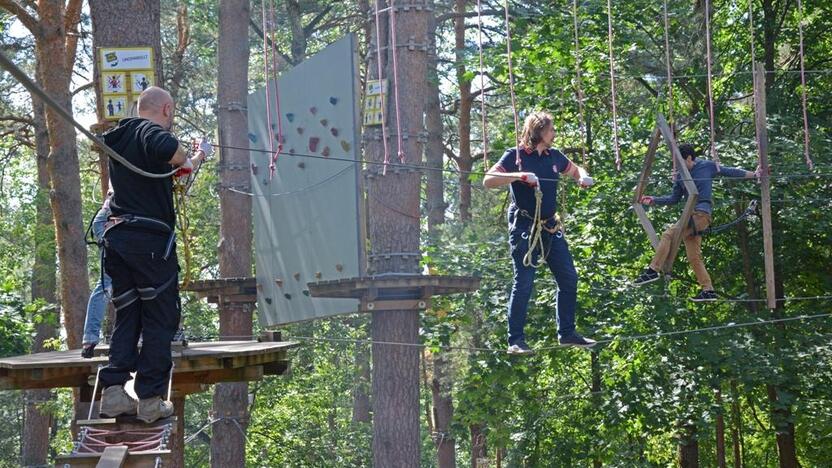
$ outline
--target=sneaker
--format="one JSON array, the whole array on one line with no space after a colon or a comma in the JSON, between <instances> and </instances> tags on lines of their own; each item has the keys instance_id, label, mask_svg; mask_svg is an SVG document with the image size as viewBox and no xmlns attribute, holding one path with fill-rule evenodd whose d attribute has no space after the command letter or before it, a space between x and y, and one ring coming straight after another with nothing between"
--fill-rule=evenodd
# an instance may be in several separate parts
<instances>
[{"instance_id":1,"label":"sneaker","mask_svg":"<svg viewBox=\"0 0 832 468\"><path fill-rule=\"evenodd\" d=\"M138 404L138 408L137 419L138 419L146 423L152 423L160 419L171 417L174 411L174 407L172 402L164 400L159 396L155 396L150 398L141 399Z\"/></svg>"},{"instance_id":2,"label":"sneaker","mask_svg":"<svg viewBox=\"0 0 832 468\"><path fill-rule=\"evenodd\" d=\"M89 344L84 344L82 350L81 354L82 358L89 359L93 358L94 356L94 350L97 344L95 343L87 343Z\"/></svg>"},{"instance_id":3,"label":"sneaker","mask_svg":"<svg viewBox=\"0 0 832 468\"><path fill-rule=\"evenodd\" d=\"M534 351L523 341L514 344L509 346L507 353L511 355L517 355L532 354Z\"/></svg>"},{"instance_id":4,"label":"sneaker","mask_svg":"<svg viewBox=\"0 0 832 468\"><path fill-rule=\"evenodd\" d=\"M122 385L114 385L105 388L102 392L100 410L100 414L106 417L113 418L122 415L136 415L138 402L127 393Z\"/></svg>"},{"instance_id":5,"label":"sneaker","mask_svg":"<svg viewBox=\"0 0 832 468\"><path fill-rule=\"evenodd\" d=\"M650 283L656 281L660 278L660 274L648 266L636 279L633 283L635 285L642 285Z\"/></svg>"},{"instance_id":6,"label":"sneaker","mask_svg":"<svg viewBox=\"0 0 832 468\"><path fill-rule=\"evenodd\" d=\"M696 302L712 302L718 300L718 296L714 290L703 290L699 294L691 298L691 301Z\"/></svg>"},{"instance_id":7,"label":"sneaker","mask_svg":"<svg viewBox=\"0 0 832 468\"><path fill-rule=\"evenodd\" d=\"M559 344L562 346L569 346L585 348L590 348L596 345L596 341L582 336L576 333L571 335L559 337Z\"/></svg>"}]
</instances>

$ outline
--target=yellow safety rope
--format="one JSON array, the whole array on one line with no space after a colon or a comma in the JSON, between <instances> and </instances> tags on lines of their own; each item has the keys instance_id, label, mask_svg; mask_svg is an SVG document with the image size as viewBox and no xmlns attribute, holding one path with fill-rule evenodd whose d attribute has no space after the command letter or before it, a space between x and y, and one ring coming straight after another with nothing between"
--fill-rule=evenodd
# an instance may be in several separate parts
<instances>
[{"instance_id":1,"label":"yellow safety rope","mask_svg":"<svg viewBox=\"0 0 832 468\"><path fill-rule=\"evenodd\" d=\"M187 288L190 283L191 277L191 271L192 255L190 241L190 233L189 218L187 214L187 205L188 191L190 186L189 182L189 177L178 177L174 176L173 179L174 198L177 221L178 236L181 242L184 264L184 275L179 287L181 290ZM190 145L188 151L188 158L190 159L193 149L193 145Z\"/></svg>"},{"instance_id":2,"label":"yellow safety rope","mask_svg":"<svg viewBox=\"0 0 832 468\"><path fill-rule=\"evenodd\" d=\"M535 186L535 210L532 224L528 239L529 243L529 248L523 258L523 266L530 266L536 268L546 263L546 254L542 234L545 220L541 220L541 213L542 199L543 195L539 184ZM538 263L533 262L533 252L538 245L541 253Z\"/></svg>"}]
</instances>

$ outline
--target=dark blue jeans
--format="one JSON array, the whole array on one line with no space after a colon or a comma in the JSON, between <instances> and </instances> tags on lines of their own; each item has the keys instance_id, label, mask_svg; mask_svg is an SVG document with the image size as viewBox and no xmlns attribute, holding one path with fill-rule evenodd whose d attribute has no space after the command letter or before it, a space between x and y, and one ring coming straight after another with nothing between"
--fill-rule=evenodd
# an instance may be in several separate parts
<instances>
[{"instance_id":1,"label":"dark blue jeans","mask_svg":"<svg viewBox=\"0 0 832 468\"><path fill-rule=\"evenodd\" d=\"M558 289L556 305L558 333L559 337L575 334L575 320L578 276L565 238L561 233L551 234L543 231L544 245L547 245L547 256L545 260L557 283ZM534 267L523 265L523 259L529 247L527 230L519 227L510 231L509 240L514 270L513 284L508 309L508 338L509 346L525 340L524 327L526 322L528 303L532 292L536 271ZM533 252L535 264L540 257L540 252Z\"/></svg>"}]
</instances>

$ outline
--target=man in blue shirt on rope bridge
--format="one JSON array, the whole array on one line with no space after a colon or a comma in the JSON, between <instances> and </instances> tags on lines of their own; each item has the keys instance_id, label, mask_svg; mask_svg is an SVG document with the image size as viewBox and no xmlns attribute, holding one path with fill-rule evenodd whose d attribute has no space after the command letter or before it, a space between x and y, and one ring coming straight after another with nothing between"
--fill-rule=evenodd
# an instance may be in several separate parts
<instances>
[{"instance_id":1,"label":"man in blue shirt on rope bridge","mask_svg":"<svg viewBox=\"0 0 832 468\"><path fill-rule=\"evenodd\" d=\"M679 150L698 192L698 199L689 223L683 235L687 258L694 272L701 291L690 300L697 302L714 301L718 298L707 270L703 262L701 250L702 234L711 224L713 178L718 176L745 179L753 179L759 177L759 169L755 172L729 167L718 167L715 162L697 158L697 151L692 145L684 144L679 146ZM675 224L663 233L653 258L649 265L634 282L635 285L643 285L659 279L662 266L670 254L671 244L676 231ZM672 194L663 196L652 196L646 195L641 198L641 203L645 205L675 205L688 196L680 174L676 174Z\"/></svg>"},{"instance_id":2,"label":"man in blue shirt on rope bridge","mask_svg":"<svg viewBox=\"0 0 832 468\"><path fill-rule=\"evenodd\" d=\"M510 184L511 203L508 212L509 243L514 271L513 283L508 309L508 354L525 354L533 352L526 342L524 333L528 304L531 294L537 266L545 262L557 281L558 289L556 306L559 343L564 346L592 347L596 341L584 337L576 332L575 322L578 277L557 212L557 189L560 173L570 176L585 189L595 183L585 170L571 161L558 150L551 148L555 135L552 116L545 112L534 112L525 119L519 147L508 149L501 158L486 174L483 183L486 188L496 188Z\"/></svg>"}]
</instances>

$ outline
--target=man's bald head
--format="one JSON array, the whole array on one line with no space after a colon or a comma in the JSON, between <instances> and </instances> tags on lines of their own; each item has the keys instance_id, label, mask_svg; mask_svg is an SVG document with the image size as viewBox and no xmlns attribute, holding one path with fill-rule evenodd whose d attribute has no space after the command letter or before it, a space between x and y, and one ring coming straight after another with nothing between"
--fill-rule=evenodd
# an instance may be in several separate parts
<instances>
[{"instance_id":1,"label":"man's bald head","mask_svg":"<svg viewBox=\"0 0 832 468\"><path fill-rule=\"evenodd\" d=\"M174 105L173 100L169 92L159 87L151 86L142 92L138 99L138 116L152 121L167 129L171 128L173 120L173 109Z\"/></svg>"}]
</instances>

